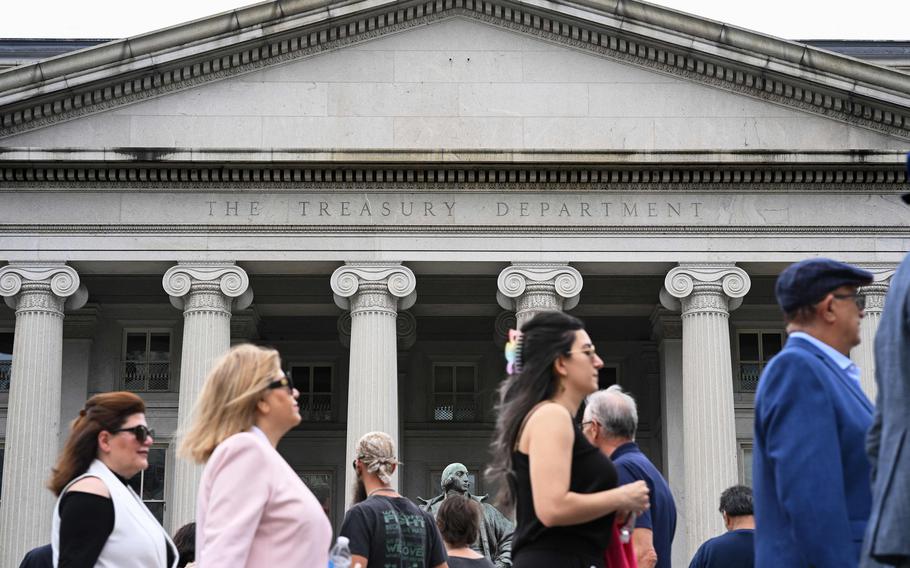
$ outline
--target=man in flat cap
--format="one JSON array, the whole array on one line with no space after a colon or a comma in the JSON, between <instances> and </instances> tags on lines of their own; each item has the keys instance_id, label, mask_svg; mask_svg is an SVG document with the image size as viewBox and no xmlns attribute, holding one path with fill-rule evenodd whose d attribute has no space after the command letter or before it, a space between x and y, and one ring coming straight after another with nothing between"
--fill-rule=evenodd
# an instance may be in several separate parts
<instances>
[{"instance_id":1,"label":"man in flat cap","mask_svg":"<svg viewBox=\"0 0 910 568\"><path fill-rule=\"evenodd\" d=\"M873 406L860 388L858 367L849 359L849 351L860 343L860 328L865 300L857 288L872 282L872 273L831 259L817 258L794 263L781 273L775 285L776 298L783 311L789 336L784 349L771 360L761 375L755 401L755 426L753 476L755 519L755 566L759 568L797 567L854 568L858 565L863 536L871 508L870 467L865 452L865 435L872 423Z\"/></svg>"}]
</instances>

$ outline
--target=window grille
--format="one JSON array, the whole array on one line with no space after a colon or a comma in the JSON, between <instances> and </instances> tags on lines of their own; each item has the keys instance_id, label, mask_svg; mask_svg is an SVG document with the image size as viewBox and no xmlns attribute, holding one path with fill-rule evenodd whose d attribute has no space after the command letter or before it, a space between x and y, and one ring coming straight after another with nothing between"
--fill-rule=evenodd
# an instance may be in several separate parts
<instances>
[{"instance_id":1,"label":"window grille","mask_svg":"<svg viewBox=\"0 0 910 568\"><path fill-rule=\"evenodd\" d=\"M301 417L304 422L330 422L334 420L333 390L334 376L334 366L327 364L293 364L290 368L290 375L296 388L300 394L298 401Z\"/></svg>"},{"instance_id":2,"label":"window grille","mask_svg":"<svg viewBox=\"0 0 910 568\"><path fill-rule=\"evenodd\" d=\"M775 330L758 330L754 331L738 331L738 348L737 381L736 388L737 392L756 392L760 375L768 361L781 350L784 340L783 332Z\"/></svg>"},{"instance_id":3,"label":"window grille","mask_svg":"<svg viewBox=\"0 0 910 568\"><path fill-rule=\"evenodd\" d=\"M127 482L140 497L159 522L163 525L166 505L165 496L166 457L167 451L166 447L153 446L149 451L148 461L149 467L132 478Z\"/></svg>"},{"instance_id":4,"label":"window grille","mask_svg":"<svg viewBox=\"0 0 910 568\"><path fill-rule=\"evenodd\" d=\"M123 389L137 392L164 391L170 390L170 333L165 331L129 331L125 333L121 374Z\"/></svg>"},{"instance_id":5,"label":"window grille","mask_svg":"<svg viewBox=\"0 0 910 568\"><path fill-rule=\"evenodd\" d=\"M438 363L433 365L434 404L433 417L434 421L451 421L456 422L475 421L480 417L477 406L477 368L475 364L467 363Z\"/></svg>"},{"instance_id":6,"label":"window grille","mask_svg":"<svg viewBox=\"0 0 910 568\"><path fill-rule=\"evenodd\" d=\"M11 384L11 376L13 348L14 334L9 332L4 332L0 334L0 392L5 392L9 391Z\"/></svg>"}]
</instances>

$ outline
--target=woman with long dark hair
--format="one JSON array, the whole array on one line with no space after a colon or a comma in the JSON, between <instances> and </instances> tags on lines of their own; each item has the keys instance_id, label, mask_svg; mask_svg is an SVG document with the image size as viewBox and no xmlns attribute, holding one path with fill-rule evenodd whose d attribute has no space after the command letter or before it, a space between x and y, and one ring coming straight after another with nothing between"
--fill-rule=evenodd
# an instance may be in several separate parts
<instances>
[{"instance_id":1,"label":"woman with long dark hair","mask_svg":"<svg viewBox=\"0 0 910 568\"><path fill-rule=\"evenodd\" d=\"M91 396L72 424L68 438L53 471L48 486L59 497L54 511L52 535L54 566L67 567L128 566L142 568L173 568L177 562L177 549L157 520L126 482L148 467L148 451L153 442L153 434L146 422L144 401L131 392L110 392Z\"/></svg>"},{"instance_id":2,"label":"woman with long dark hair","mask_svg":"<svg viewBox=\"0 0 910 568\"><path fill-rule=\"evenodd\" d=\"M603 365L581 321L561 312L541 312L522 326L510 375L501 386L496 428L491 448L493 460L487 472L488 479L499 487L500 503L509 510L514 508L517 520L512 550L513 568L574 568L603 567L605 551L609 544L615 513L636 513L648 507L648 488L642 481L618 487L616 470L608 458L586 440L574 418L584 398L598 389L598 371Z\"/></svg>"}]
</instances>

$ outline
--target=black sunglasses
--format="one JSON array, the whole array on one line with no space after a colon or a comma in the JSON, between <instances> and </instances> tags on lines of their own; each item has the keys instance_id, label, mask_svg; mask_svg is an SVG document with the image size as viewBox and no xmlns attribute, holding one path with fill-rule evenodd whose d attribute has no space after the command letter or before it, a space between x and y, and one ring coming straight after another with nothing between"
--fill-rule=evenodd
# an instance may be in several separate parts
<instances>
[{"instance_id":1,"label":"black sunglasses","mask_svg":"<svg viewBox=\"0 0 910 568\"><path fill-rule=\"evenodd\" d=\"M138 425L130 428L122 428L112 431L111 434L116 434L122 432L131 432L139 443L144 443L146 439L154 437L154 430L150 429L144 425Z\"/></svg>"},{"instance_id":2,"label":"black sunglasses","mask_svg":"<svg viewBox=\"0 0 910 568\"><path fill-rule=\"evenodd\" d=\"M267 385L266 389L271 389L286 388L289 393L293 395L294 386L293 382L291 378L287 376L282 376L282 377L271 382Z\"/></svg>"}]
</instances>

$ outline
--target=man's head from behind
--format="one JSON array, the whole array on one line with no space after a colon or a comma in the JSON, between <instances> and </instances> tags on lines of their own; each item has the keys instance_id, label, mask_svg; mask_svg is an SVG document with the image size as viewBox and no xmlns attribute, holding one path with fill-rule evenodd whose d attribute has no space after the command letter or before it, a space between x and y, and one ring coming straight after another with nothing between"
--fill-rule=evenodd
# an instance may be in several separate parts
<instances>
[{"instance_id":1,"label":"man's head from behind","mask_svg":"<svg viewBox=\"0 0 910 568\"><path fill-rule=\"evenodd\" d=\"M637 407L634 399L622 390L619 385L612 385L606 389L595 392L588 397L583 420L583 432L592 444L599 445L607 441L617 446L629 441L634 441L637 429L638 420Z\"/></svg>"},{"instance_id":2,"label":"man's head from behind","mask_svg":"<svg viewBox=\"0 0 910 568\"><path fill-rule=\"evenodd\" d=\"M860 322L864 315L864 296L858 293L858 287L873 282L872 274L855 266L824 258L814 258L792 264L779 275L775 287L775 295L785 317L789 332L803 331L825 342L845 354L860 342Z\"/></svg>"},{"instance_id":3,"label":"man's head from behind","mask_svg":"<svg viewBox=\"0 0 910 568\"><path fill-rule=\"evenodd\" d=\"M752 489L746 486L740 485L735 485L723 491L720 497L720 505L719 510L723 516L725 525L729 531L735 528L749 528L741 526L744 524L753 524L753 504Z\"/></svg>"}]
</instances>

